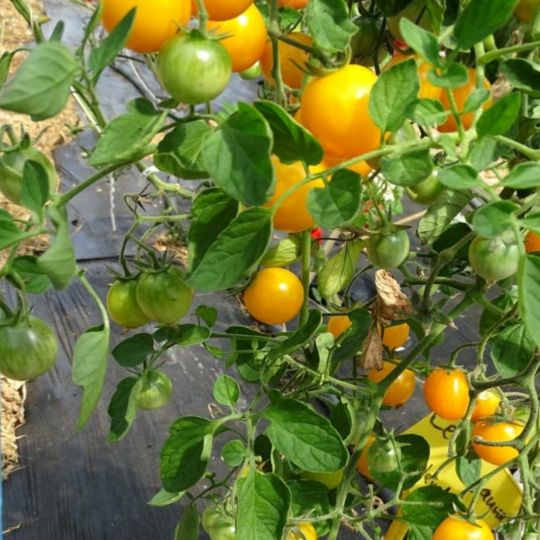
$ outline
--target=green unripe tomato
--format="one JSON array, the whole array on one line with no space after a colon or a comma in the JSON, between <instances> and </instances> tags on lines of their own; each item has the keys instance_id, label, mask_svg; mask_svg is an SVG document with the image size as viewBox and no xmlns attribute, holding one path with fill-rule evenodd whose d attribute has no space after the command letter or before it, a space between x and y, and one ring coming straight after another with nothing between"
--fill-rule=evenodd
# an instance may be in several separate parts
<instances>
[{"instance_id":1,"label":"green unripe tomato","mask_svg":"<svg viewBox=\"0 0 540 540\"><path fill-rule=\"evenodd\" d=\"M408 193L412 200L419 204L428 205L432 204L436 200L440 193L444 190L444 186L435 175L430 175L428 178L415 185L408 188Z\"/></svg>"},{"instance_id":2,"label":"green unripe tomato","mask_svg":"<svg viewBox=\"0 0 540 540\"><path fill-rule=\"evenodd\" d=\"M32 147L20 149L4 153L0 160L0 190L7 199L16 204L20 204L21 198L23 174L25 165L30 160L39 163L44 169L48 177L49 183L49 189L51 192L55 191L58 185L58 177L55 168L48 158L42 152Z\"/></svg>"},{"instance_id":3,"label":"green unripe tomato","mask_svg":"<svg viewBox=\"0 0 540 540\"><path fill-rule=\"evenodd\" d=\"M217 41L206 38L196 30L188 34L180 34L171 39L160 52L158 60L157 69L159 78L166 90L179 102L193 105L211 101L221 94L228 84L232 74L232 64L231 59L225 48Z\"/></svg>"},{"instance_id":4,"label":"green unripe tomato","mask_svg":"<svg viewBox=\"0 0 540 540\"><path fill-rule=\"evenodd\" d=\"M144 273L139 277L136 292L137 303L142 311L149 319L165 325L172 324L176 322L188 313L193 299L193 291L186 283L183 274L173 266L167 269L156 273Z\"/></svg>"},{"instance_id":5,"label":"green unripe tomato","mask_svg":"<svg viewBox=\"0 0 540 540\"><path fill-rule=\"evenodd\" d=\"M398 230L390 233L379 233L371 236L367 243L367 253L369 261L377 268L388 269L396 268L405 261L408 255L410 246L409 238L406 231L402 230Z\"/></svg>"},{"instance_id":6,"label":"green unripe tomato","mask_svg":"<svg viewBox=\"0 0 540 540\"><path fill-rule=\"evenodd\" d=\"M31 316L28 321L22 320L15 324L0 326L0 373L11 379L23 381L37 378L50 370L56 361L59 348L57 338L49 326L42 320Z\"/></svg>"},{"instance_id":7,"label":"green unripe tomato","mask_svg":"<svg viewBox=\"0 0 540 540\"><path fill-rule=\"evenodd\" d=\"M120 326L131 329L140 327L148 323L149 319L142 311L137 302L136 296L137 284L137 280L124 281L118 280L110 288L106 299L107 309L110 317L114 322Z\"/></svg>"},{"instance_id":8,"label":"green unripe tomato","mask_svg":"<svg viewBox=\"0 0 540 540\"><path fill-rule=\"evenodd\" d=\"M400 453L399 448L394 446L391 441L383 439L376 439L374 443L370 447L368 453L368 463L369 471L375 476L379 473L390 473L398 469L400 457Z\"/></svg>"},{"instance_id":9,"label":"green unripe tomato","mask_svg":"<svg viewBox=\"0 0 540 540\"><path fill-rule=\"evenodd\" d=\"M477 237L472 241L469 250L469 262L474 272L487 281L493 282L508 278L517 272L519 263L519 249L511 234L509 239L502 237L489 238Z\"/></svg>"},{"instance_id":10,"label":"green unripe tomato","mask_svg":"<svg viewBox=\"0 0 540 540\"><path fill-rule=\"evenodd\" d=\"M236 531L234 522L230 519L216 506L209 506L203 511L202 520L202 526L204 530L209 536L211 540L236 540Z\"/></svg>"},{"instance_id":11,"label":"green unripe tomato","mask_svg":"<svg viewBox=\"0 0 540 540\"><path fill-rule=\"evenodd\" d=\"M256 79L261 76L262 76L262 70L261 66L259 62L256 62L249 68L239 73L240 77L245 80L252 80Z\"/></svg>"},{"instance_id":12,"label":"green unripe tomato","mask_svg":"<svg viewBox=\"0 0 540 540\"><path fill-rule=\"evenodd\" d=\"M315 481L320 483L326 486L330 490L335 489L342 484L344 474L343 469L341 469L333 472L325 473L305 471L300 474L306 479Z\"/></svg>"},{"instance_id":13,"label":"green unripe tomato","mask_svg":"<svg viewBox=\"0 0 540 540\"><path fill-rule=\"evenodd\" d=\"M163 407L170 399L172 395L173 387L171 379L164 373L160 371L154 370L144 374L140 391L137 397L136 403L138 408L144 410L154 410Z\"/></svg>"}]
</instances>

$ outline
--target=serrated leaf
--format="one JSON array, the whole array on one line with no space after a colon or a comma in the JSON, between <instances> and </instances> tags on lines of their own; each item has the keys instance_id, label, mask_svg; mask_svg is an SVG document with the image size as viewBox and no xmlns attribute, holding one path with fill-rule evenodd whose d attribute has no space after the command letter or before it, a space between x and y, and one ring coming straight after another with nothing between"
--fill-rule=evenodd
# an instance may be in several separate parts
<instances>
[{"instance_id":1,"label":"serrated leaf","mask_svg":"<svg viewBox=\"0 0 540 540\"><path fill-rule=\"evenodd\" d=\"M25 237L24 233L19 229L8 211L0 208L0 251L24 239Z\"/></svg>"},{"instance_id":2,"label":"serrated leaf","mask_svg":"<svg viewBox=\"0 0 540 540\"><path fill-rule=\"evenodd\" d=\"M164 507L177 502L184 496L185 492L171 493L163 489L162 489L157 493L156 493L148 503L149 505L159 507Z\"/></svg>"},{"instance_id":3,"label":"serrated leaf","mask_svg":"<svg viewBox=\"0 0 540 540\"><path fill-rule=\"evenodd\" d=\"M455 63L453 63L446 66L444 72L440 73L433 70L428 71L427 76L429 82L434 85L443 88L450 89L460 87L466 84L469 79L469 73L464 65Z\"/></svg>"},{"instance_id":4,"label":"serrated leaf","mask_svg":"<svg viewBox=\"0 0 540 540\"><path fill-rule=\"evenodd\" d=\"M395 157L391 155L382 158L380 164L382 173L389 182L395 185L402 186L412 186L426 179L431 173L433 169L433 162L429 150L423 150L412 152Z\"/></svg>"},{"instance_id":5,"label":"serrated leaf","mask_svg":"<svg viewBox=\"0 0 540 540\"><path fill-rule=\"evenodd\" d=\"M481 461L478 457L463 456L459 456L456 462L456 471L458 476L465 486L469 486L478 480L481 475Z\"/></svg>"},{"instance_id":6,"label":"serrated leaf","mask_svg":"<svg viewBox=\"0 0 540 540\"><path fill-rule=\"evenodd\" d=\"M223 446L222 453L222 457L224 461L228 466L232 467L236 467L242 464L246 457L247 453L246 449L242 441L237 439L229 441Z\"/></svg>"}]
</instances>

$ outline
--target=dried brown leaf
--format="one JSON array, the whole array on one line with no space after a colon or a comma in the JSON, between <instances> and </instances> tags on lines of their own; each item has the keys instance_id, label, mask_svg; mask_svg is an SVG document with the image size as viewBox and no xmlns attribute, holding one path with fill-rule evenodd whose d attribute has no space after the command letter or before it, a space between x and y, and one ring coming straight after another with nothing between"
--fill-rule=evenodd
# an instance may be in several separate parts
<instances>
[{"instance_id":1,"label":"dried brown leaf","mask_svg":"<svg viewBox=\"0 0 540 540\"><path fill-rule=\"evenodd\" d=\"M381 369L383 366L383 346L381 338L375 326L372 327L364 342L361 355L358 359L359 366L365 369Z\"/></svg>"}]
</instances>

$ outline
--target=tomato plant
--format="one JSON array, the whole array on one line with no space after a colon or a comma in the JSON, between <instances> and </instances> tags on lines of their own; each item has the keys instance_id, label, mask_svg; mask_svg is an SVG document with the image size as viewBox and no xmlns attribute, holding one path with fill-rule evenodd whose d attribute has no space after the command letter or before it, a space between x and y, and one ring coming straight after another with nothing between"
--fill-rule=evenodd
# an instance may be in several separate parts
<instances>
[{"instance_id":1,"label":"tomato plant","mask_svg":"<svg viewBox=\"0 0 540 540\"><path fill-rule=\"evenodd\" d=\"M358 537L376 539L405 525L413 538L494 538L490 527L506 539L538 535L540 413L537 398L540 334L540 171L539 2L500 0L436 1L384 0L205 0L84 2L86 27L78 44L64 45L61 23L51 32L22 0L11 1L33 33L35 45L3 53L0 63L0 109L39 123L59 115L74 95L82 116L80 129L93 134L78 147L92 172L59 190L56 167L39 149L40 141L8 124L0 128L0 191L9 201L0 207L0 374L30 380L54 368L59 346L50 325L32 315L46 291L63 290L77 281L102 317L77 339L71 360L73 381L83 389L78 427L83 428L100 402L105 381L124 370L109 401L110 442L118 445L142 415L173 401L173 370L161 367L189 347L196 355L213 355L224 372L214 381L207 416L179 415L161 439L158 504L185 503L174 536L194 540L201 526L212 540L338 539L345 526ZM123 184L122 240L106 300L101 297L76 250L73 200L101 188L101 183ZM126 57L143 92L116 115L103 107L104 72ZM518 472L521 496L506 505L508 473ZM421 418L409 402L416 391L434 414ZM123 327L121 339L113 343L111 320ZM27 242L39 238L39 249L31 254ZM486 472L481 460L501 468ZM106 370L111 357L118 369Z\"/></svg>"}]
</instances>

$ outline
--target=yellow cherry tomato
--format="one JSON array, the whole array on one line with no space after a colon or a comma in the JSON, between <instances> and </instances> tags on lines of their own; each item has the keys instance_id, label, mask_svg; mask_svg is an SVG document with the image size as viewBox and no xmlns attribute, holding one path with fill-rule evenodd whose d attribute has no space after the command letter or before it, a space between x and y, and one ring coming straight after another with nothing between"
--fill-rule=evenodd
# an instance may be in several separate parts
<instances>
[{"instance_id":1,"label":"yellow cherry tomato","mask_svg":"<svg viewBox=\"0 0 540 540\"><path fill-rule=\"evenodd\" d=\"M324 182L321 178L304 185L288 196L276 211L274 215L274 227L278 230L289 232L300 232L314 227L314 222L313 218L309 212L307 204L308 194L312 189L324 187ZM283 164L276 156L272 156L272 160L276 179L276 184L274 193L270 199L263 205L266 207L272 207L284 193L294 185L304 180L306 175L303 165L299 162L288 164ZM323 169L319 166L311 169L313 173Z\"/></svg>"},{"instance_id":2,"label":"yellow cherry tomato","mask_svg":"<svg viewBox=\"0 0 540 540\"><path fill-rule=\"evenodd\" d=\"M477 520L474 524L464 520L457 516L449 516L439 524L433 535L432 540L496 540L489 526L483 520Z\"/></svg>"},{"instance_id":3,"label":"yellow cherry tomato","mask_svg":"<svg viewBox=\"0 0 540 540\"><path fill-rule=\"evenodd\" d=\"M311 523L305 522L306 523L301 523L297 526L293 527L287 534L287 540L317 540L317 534L315 529Z\"/></svg>"},{"instance_id":4,"label":"yellow cherry tomato","mask_svg":"<svg viewBox=\"0 0 540 540\"><path fill-rule=\"evenodd\" d=\"M402 406L409 400L413 393L416 385L416 379L413 371L406 369L389 387L386 391L383 397L383 405L390 406ZM385 379L397 366L393 363L385 361L381 370L373 369L369 370L368 377L372 382L379 383Z\"/></svg>"},{"instance_id":5,"label":"yellow cherry tomato","mask_svg":"<svg viewBox=\"0 0 540 540\"><path fill-rule=\"evenodd\" d=\"M410 331L410 326L406 323L403 323L395 325L386 327L382 329L378 328L378 331L381 336L382 333L382 341L383 345L392 350L402 347L407 341L409 337Z\"/></svg>"},{"instance_id":6,"label":"yellow cherry tomato","mask_svg":"<svg viewBox=\"0 0 540 540\"><path fill-rule=\"evenodd\" d=\"M209 19L214 21L227 20L236 17L245 11L253 2L253 0L205 0L204 4L207 11ZM198 9L196 0L192 0L192 11L193 15L198 15Z\"/></svg>"},{"instance_id":7,"label":"yellow cherry tomato","mask_svg":"<svg viewBox=\"0 0 540 540\"><path fill-rule=\"evenodd\" d=\"M279 46L280 66L283 82L290 88L297 89L301 87L304 79L305 74L302 68L309 59L309 54L305 51L288 43L280 41ZM272 42L268 40L264 53L260 59L260 63L264 77L269 83L273 84L274 82L272 75L273 63L273 53ZM311 46L313 42L312 37L300 32L294 32L288 35L290 38L307 46Z\"/></svg>"},{"instance_id":8,"label":"yellow cherry tomato","mask_svg":"<svg viewBox=\"0 0 540 540\"><path fill-rule=\"evenodd\" d=\"M247 311L258 321L268 324L281 324L289 321L298 315L304 300L304 288L298 277L287 269L279 268L266 268L259 271L244 292L243 299Z\"/></svg>"},{"instance_id":9,"label":"yellow cherry tomato","mask_svg":"<svg viewBox=\"0 0 540 540\"><path fill-rule=\"evenodd\" d=\"M102 23L107 31L111 32L132 8L137 8L134 22L125 47L137 52L146 53L159 51L165 43L176 34L181 27L186 26L189 21L191 13L191 7L190 0L102 0L103 9L102 16Z\"/></svg>"},{"instance_id":10,"label":"yellow cherry tomato","mask_svg":"<svg viewBox=\"0 0 540 540\"><path fill-rule=\"evenodd\" d=\"M352 326L352 322L348 316L344 315L331 316L328 322L328 331L333 334L334 338L337 339L338 337Z\"/></svg>"},{"instance_id":11,"label":"yellow cherry tomato","mask_svg":"<svg viewBox=\"0 0 540 540\"><path fill-rule=\"evenodd\" d=\"M436 414L442 418L448 420L458 420L464 417L467 411L470 399L468 381L465 372L459 369L448 370L443 368L436 368L427 376L424 386L424 394L425 400L429 408Z\"/></svg>"},{"instance_id":12,"label":"yellow cherry tomato","mask_svg":"<svg viewBox=\"0 0 540 540\"><path fill-rule=\"evenodd\" d=\"M306 85L302 99L302 123L320 142L327 154L349 158L355 157L377 149L380 143L381 133L371 118L368 107L371 89L377 80L377 76L368 68L357 65L348 65L328 75L314 78Z\"/></svg>"},{"instance_id":13,"label":"yellow cherry tomato","mask_svg":"<svg viewBox=\"0 0 540 540\"><path fill-rule=\"evenodd\" d=\"M473 411L471 417L471 421L474 422L493 416L497 413L501 400L500 396L489 390L481 391L476 398Z\"/></svg>"},{"instance_id":14,"label":"yellow cherry tomato","mask_svg":"<svg viewBox=\"0 0 540 540\"><path fill-rule=\"evenodd\" d=\"M534 231L530 231L527 235L525 239L525 248L527 253L532 253L540 251L540 235Z\"/></svg>"},{"instance_id":15,"label":"yellow cherry tomato","mask_svg":"<svg viewBox=\"0 0 540 540\"><path fill-rule=\"evenodd\" d=\"M347 169L357 173L363 178L365 178L372 172L373 168L365 161L360 161L349 167ZM332 167L340 164L349 159L350 158L343 158L325 154L323 162L326 168Z\"/></svg>"},{"instance_id":16,"label":"yellow cherry tomato","mask_svg":"<svg viewBox=\"0 0 540 540\"><path fill-rule=\"evenodd\" d=\"M473 438L479 437L490 442L509 442L517 438L522 432L524 427L521 423L500 421L494 421L490 419L484 419L475 424L472 432ZM516 448L509 446L487 446L473 441L473 448L476 454L482 459L494 465L502 465L516 458L519 454Z\"/></svg>"},{"instance_id":17,"label":"yellow cherry tomato","mask_svg":"<svg viewBox=\"0 0 540 540\"><path fill-rule=\"evenodd\" d=\"M337 488L342 483L344 474L343 469L327 473L304 471L300 475L306 479L311 480L321 483L326 486L330 490Z\"/></svg>"},{"instance_id":18,"label":"yellow cherry tomato","mask_svg":"<svg viewBox=\"0 0 540 540\"><path fill-rule=\"evenodd\" d=\"M267 38L266 28L264 19L261 13L255 5L251 4L245 11L235 18L223 21L208 21L208 30L212 30L218 35L228 35L219 42L224 46L231 58L233 72L241 72L249 68L262 57L265 49Z\"/></svg>"}]
</instances>

